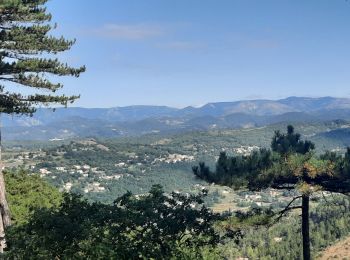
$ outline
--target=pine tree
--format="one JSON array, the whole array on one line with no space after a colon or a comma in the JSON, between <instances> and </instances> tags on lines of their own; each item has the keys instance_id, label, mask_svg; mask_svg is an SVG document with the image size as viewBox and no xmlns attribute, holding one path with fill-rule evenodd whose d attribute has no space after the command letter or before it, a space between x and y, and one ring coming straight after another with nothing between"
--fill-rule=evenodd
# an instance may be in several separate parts
<instances>
[{"instance_id":1,"label":"pine tree","mask_svg":"<svg viewBox=\"0 0 350 260\"><path fill-rule=\"evenodd\" d=\"M46 10L45 5L48 0L2 0L0 3L0 82L0 113L12 114L33 115L39 105L50 107L55 104L59 104L64 106L75 101L80 96L68 96L55 94L55 92L63 87L63 84L52 82L53 76L73 76L78 77L81 73L85 71L85 67L73 68L53 57L59 53L70 49L76 40L67 40L62 37L58 38L50 35L50 31L57 26L50 24L51 16ZM5 196L5 185L3 175L1 172L0 177L0 238L1 240L0 251L4 249L4 240L5 228L11 224L8 205ZM25 95L20 87L30 87L32 94Z\"/></svg>"},{"instance_id":2,"label":"pine tree","mask_svg":"<svg viewBox=\"0 0 350 260\"><path fill-rule=\"evenodd\" d=\"M313 151L315 146L312 142L301 140L301 135L294 132L293 126L288 126L287 133L282 133L276 131L271 143L271 150L262 149L258 152L254 152L249 156L228 158L231 163L241 160L243 163L237 166L240 172L239 174L235 173L236 178L243 178L247 181L242 183L241 188L247 187L253 191L259 191L268 188L272 188L282 190L297 190L300 195L292 198L289 204L282 210L275 214L277 221L291 210L300 209L302 213L302 222L303 254L304 260L311 259L310 251L309 212L310 196L317 191L326 191L338 193L350 193L350 147L343 157L330 152L317 157ZM221 171L219 175L212 173L202 162L202 167L193 167L194 174L199 177L204 176L201 170L206 169L206 180L210 179L211 174L217 177L215 183L230 186L236 188L235 181L229 183L225 181L228 175L232 175L230 170L226 172ZM220 165L224 164L221 157ZM235 161L234 158L240 159Z\"/></svg>"}]
</instances>

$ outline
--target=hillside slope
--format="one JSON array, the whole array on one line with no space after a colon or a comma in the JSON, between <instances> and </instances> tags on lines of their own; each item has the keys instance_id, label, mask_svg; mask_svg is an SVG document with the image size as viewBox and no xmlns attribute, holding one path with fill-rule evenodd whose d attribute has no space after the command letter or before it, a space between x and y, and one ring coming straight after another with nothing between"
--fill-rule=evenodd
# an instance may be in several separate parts
<instances>
[{"instance_id":1,"label":"hillside slope","mask_svg":"<svg viewBox=\"0 0 350 260\"><path fill-rule=\"evenodd\" d=\"M336 120L350 120L350 99L326 97L322 98L313 98L291 97L286 99L276 100L257 100L229 102L210 103L198 108L190 107L181 109L162 106L137 106L106 108L59 108L54 112L48 109L40 108L32 117L8 115L3 116L3 134L5 140L39 140L43 141L52 140L64 140L74 138L99 137L112 138L116 137L135 136L158 133L167 134L182 133L192 131L205 131L215 129L231 129L260 127L283 122L295 123L300 122L322 122Z\"/></svg>"},{"instance_id":2,"label":"hillside slope","mask_svg":"<svg viewBox=\"0 0 350 260\"><path fill-rule=\"evenodd\" d=\"M350 237L347 238L337 243L332 246L328 247L318 259L319 260L341 259L350 259Z\"/></svg>"}]
</instances>

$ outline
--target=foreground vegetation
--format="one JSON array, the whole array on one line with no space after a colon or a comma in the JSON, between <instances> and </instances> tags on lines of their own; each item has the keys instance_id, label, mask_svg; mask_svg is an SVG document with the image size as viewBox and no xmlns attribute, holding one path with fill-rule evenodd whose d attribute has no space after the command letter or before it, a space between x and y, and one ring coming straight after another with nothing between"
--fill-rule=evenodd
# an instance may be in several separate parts
<instances>
[{"instance_id":1,"label":"foreground vegetation","mask_svg":"<svg viewBox=\"0 0 350 260\"><path fill-rule=\"evenodd\" d=\"M286 218L271 226L260 226L255 228L251 227L245 229L242 239L239 240L238 244L231 242L219 247L220 257L225 258L232 258L245 257L251 259L258 259L267 260L282 259L286 260L295 259L302 259L302 245L300 212L296 212L291 214ZM349 199L346 197L338 197L336 198L329 198L328 203L323 200L319 201L314 201L310 213L310 229L311 251L311 258L314 259L328 246L334 243L343 237L347 237L350 233L350 221L349 223L350 214Z\"/></svg>"},{"instance_id":2,"label":"foreground vegetation","mask_svg":"<svg viewBox=\"0 0 350 260\"><path fill-rule=\"evenodd\" d=\"M236 213L232 215L222 215L214 214L203 205L203 194L190 196L174 193L166 195L159 186L155 186L146 196L135 196L129 193L116 199L114 204L91 203L76 195L62 193L38 177L19 170L19 172L7 172L5 176L8 186L9 199L14 225L9 229L7 239L8 248L5 257L12 259L73 259L104 259L108 258L129 259L170 259L219 259L245 257L252 259L300 259L301 253L299 218L294 214L269 228L260 224L269 224L268 211L254 210L250 213ZM312 251L314 255L333 242L349 234L350 203L346 197L337 197L327 196L327 202L313 199L311 214L311 237Z\"/></svg>"},{"instance_id":3,"label":"foreground vegetation","mask_svg":"<svg viewBox=\"0 0 350 260\"><path fill-rule=\"evenodd\" d=\"M314 154L315 144L308 140L303 141L300 134L294 132L294 126L288 125L286 134L276 130L271 142L271 149L262 148L253 152L248 155L228 157L225 152L222 152L217 162L215 171L211 171L203 162L193 168L193 173L198 177L207 181L239 189L247 188L252 191L260 191L267 188L271 188L279 190L293 190L299 193L292 197L284 209L276 213L278 221L289 212L295 210L301 210L301 229L302 239L303 259L307 260L311 259L310 227L310 199L313 194L319 192L332 192L340 194L350 194L350 147L343 156L329 150L325 154L318 156Z\"/></svg>"},{"instance_id":4,"label":"foreground vegetation","mask_svg":"<svg viewBox=\"0 0 350 260\"><path fill-rule=\"evenodd\" d=\"M172 257L181 258L181 254L189 254L195 256L201 255L200 248L207 245L212 247L219 242L219 236L214 230L214 222L219 220L220 216L212 213L209 209L203 206L202 195L192 195L188 196L175 193L165 194L160 186L154 186L147 195L139 197L128 193L116 199L113 204L90 203L76 194L61 194L54 188L35 176L30 176L23 172L5 174L8 181L9 199L15 224L8 231L7 239L8 247L7 257L18 259L153 259L168 259Z\"/></svg>"}]
</instances>

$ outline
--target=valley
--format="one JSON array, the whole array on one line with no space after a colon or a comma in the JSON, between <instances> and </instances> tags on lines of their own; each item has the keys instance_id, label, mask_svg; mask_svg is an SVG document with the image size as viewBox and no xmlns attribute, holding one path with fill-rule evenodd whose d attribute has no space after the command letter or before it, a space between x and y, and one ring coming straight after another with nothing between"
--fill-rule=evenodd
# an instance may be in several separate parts
<instances>
[{"instance_id":1,"label":"valley","mask_svg":"<svg viewBox=\"0 0 350 260\"><path fill-rule=\"evenodd\" d=\"M224 151L229 155L248 155L253 151L270 145L272 135L275 130L283 130L288 123L281 123L264 127L243 129L199 131L180 134L166 135L155 134L138 137L131 137L108 139L100 137L42 142L37 141L27 142L18 141L5 143L6 168L21 167L27 169L34 174L38 174L63 191L68 191L81 194L93 201L100 201L110 203L116 198L129 191L135 194L142 194L146 192L155 184L161 184L167 192L175 191L182 192L199 191L205 187L210 190L208 200L216 211L232 210L238 208L245 208L253 205L281 207L285 204L283 196L289 197L288 193L275 192L259 195L246 191L236 193L216 185L206 185L203 181L196 179L192 172L192 167L204 160L213 170L220 151ZM342 137L346 134L350 124L345 121L327 121L320 123L294 123L295 127L304 136L317 144L317 152L321 153L327 150L341 152L350 144L350 140Z\"/></svg>"},{"instance_id":2,"label":"valley","mask_svg":"<svg viewBox=\"0 0 350 260\"><path fill-rule=\"evenodd\" d=\"M349 1L240 1L236 0L212 1L97 1L0 0L0 259L34 259L209 260L305 260L350 259L350 102L348 62Z\"/></svg>"},{"instance_id":3,"label":"valley","mask_svg":"<svg viewBox=\"0 0 350 260\"><path fill-rule=\"evenodd\" d=\"M106 138L135 137L154 134L171 135L197 131L225 130L264 127L270 125L286 122L302 123L308 122L312 124L335 120L350 120L350 99L328 97L316 98L291 97L280 100L251 100L228 102L209 103L200 107L186 107L181 109L162 106L137 106L106 108L57 108L56 110L41 108L31 117L11 115L3 115L3 135L5 141L54 141L80 138L99 137Z\"/></svg>"},{"instance_id":4,"label":"valley","mask_svg":"<svg viewBox=\"0 0 350 260\"><path fill-rule=\"evenodd\" d=\"M104 203L110 206L119 197L129 192L135 194L135 198L140 199L146 196L153 185L160 184L168 195L173 192L187 196L198 194L204 190L208 191L203 203L215 213L228 214L248 214L253 210L267 210L280 211L288 205L292 197L299 195L297 191L268 189L258 192L246 189L234 190L228 187L206 182L195 177L191 168L204 161L214 171L220 153L224 152L231 156L247 156L261 148L269 148L275 131L285 131L287 125L292 124L303 139L311 140L316 146L315 154L319 155L328 150L342 155L350 144L350 121L342 119L306 120L293 120L263 124L259 126L219 127L203 129L186 128L178 131L175 125L171 131L154 131L144 134L140 131L130 134L115 136L103 135L106 126L95 121L89 128L89 120L81 119L89 134L85 135L78 131L73 135L56 135L57 131L47 129L40 138L34 138L31 134L29 139L5 139L4 150L5 169L12 172L22 169L56 187L59 191L74 194L80 194L90 202ZM228 259L238 259L242 258L255 259L258 255L262 259L296 259L300 256L301 244L296 242L295 235L300 242L299 218L300 212L296 211L288 216L282 221L270 227L236 222L235 216L220 224L227 228L244 227L243 237L237 243L230 239L218 247L216 254ZM347 199L341 196L334 196L327 192L316 192L311 198L311 240L313 247L312 252L315 256L337 241L349 235L350 227L347 220L349 203ZM38 126L25 126L26 131L36 133ZM327 204L329 200L336 201L337 206ZM332 247L326 251L325 256L331 252L334 256ZM101 130L92 134L96 127ZM81 124L79 120L70 124ZM294 249L286 254L290 247ZM5 127L5 135L9 128Z\"/></svg>"}]
</instances>

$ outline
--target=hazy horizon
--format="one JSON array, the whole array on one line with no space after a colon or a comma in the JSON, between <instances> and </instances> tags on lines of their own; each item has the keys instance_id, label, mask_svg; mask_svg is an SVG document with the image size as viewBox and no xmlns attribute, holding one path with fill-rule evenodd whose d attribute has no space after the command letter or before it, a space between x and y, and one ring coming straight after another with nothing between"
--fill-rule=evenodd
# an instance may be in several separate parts
<instances>
[{"instance_id":1,"label":"hazy horizon","mask_svg":"<svg viewBox=\"0 0 350 260\"><path fill-rule=\"evenodd\" d=\"M312 98L310 99L326 98L330 97L331 98L343 98L350 99L350 96L346 97L328 96L285 96L287 97L275 98L276 99L270 98L272 99L266 98L259 98L253 99L255 98L249 99L250 98L245 99L229 100L215 101L215 100L207 102L208 103L198 104L191 104L184 106L178 107L165 104L132 104L120 106L118 105L95 107L97 106L77 106L74 104L70 105L69 104L67 108L78 108L95 109L93 108L100 109L104 109L122 107L143 106L167 107L179 109L183 109L187 107L193 107L198 108L206 105L212 103L229 103L233 102L250 101L258 101L262 100L275 101L281 100L293 97L300 98ZM65 107L60 106L56 108L63 108ZM41 107L44 108L46 107Z\"/></svg>"},{"instance_id":2,"label":"hazy horizon","mask_svg":"<svg viewBox=\"0 0 350 260\"><path fill-rule=\"evenodd\" d=\"M94 2L79 0L74 1L62 0L48 2L48 9L53 15L53 21L59 24L54 34L78 39L72 50L61 55L61 59L73 65L87 65L87 71L78 79L64 79L65 87L63 91L68 94L81 94L81 98L73 106L86 107L103 107L124 106L136 104L151 105L165 105L176 107L196 106L210 102L216 102L246 99L278 99L289 96L327 96L350 97L349 85L350 75L347 70L350 59L348 48L350 41L349 26L350 1L328 1L324 0L300 1L255 0L243 1L180 0L175 2L152 0L146 2L136 1L106 0L97 6Z\"/></svg>"}]
</instances>

